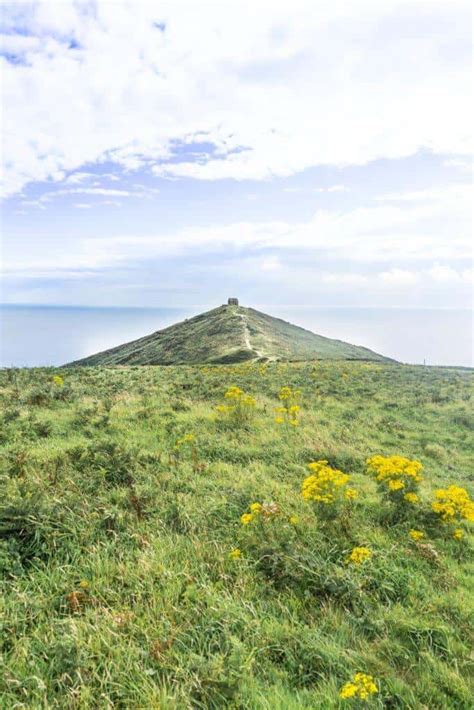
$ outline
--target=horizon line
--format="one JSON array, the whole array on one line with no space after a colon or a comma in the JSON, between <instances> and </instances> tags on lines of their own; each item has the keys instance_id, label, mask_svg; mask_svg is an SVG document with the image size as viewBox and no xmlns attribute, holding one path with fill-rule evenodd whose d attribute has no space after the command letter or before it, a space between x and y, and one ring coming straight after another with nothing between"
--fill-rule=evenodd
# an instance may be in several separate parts
<instances>
[{"instance_id":1,"label":"horizon line","mask_svg":"<svg viewBox=\"0 0 474 710\"><path fill-rule=\"evenodd\" d=\"M431 310L464 311L474 312L474 307L464 306L431 306L383 305L382 306L370 304L355 305L349 304L326 304L322 305L304 304L257 304L250 306L244 306L242 307L261 308L286 308L309 309L351 309L355 310L362 309L387 310ZM205 309L219 307L211 304L196 304L180 306L159 305L151 306L144 306L106 305L31 303L4 303L0 302L0 308L45 308L95 310L147 310L151 311L160 309L175 310L187 310L197 308ZM227 305L226 301L218 305Z\"/></svg>"}]
</instances>

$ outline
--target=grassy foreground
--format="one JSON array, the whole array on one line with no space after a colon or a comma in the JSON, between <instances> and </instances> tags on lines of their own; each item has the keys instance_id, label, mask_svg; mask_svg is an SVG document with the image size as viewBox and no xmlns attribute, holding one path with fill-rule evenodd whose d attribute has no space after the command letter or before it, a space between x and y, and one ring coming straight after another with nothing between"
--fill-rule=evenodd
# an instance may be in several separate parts
<instances>
[{"instance_id":1,"label":"grassy foreground","mask_svg":"<svg viewBox=\"0 0 474 710\"><path fill-rule=\"evenodd\" d=\"M347 362L322 363L219 366L12 370L1 372L0 577L0 708L238 708L278 710L357 708L467 709L472 707L472 571L469 567L473 541L463 520L457 540L431 508L435 490L453 484L469 489L468 474L472 469L472 371ZM368 456L398 454L423 463L418 504L396 503L377 484L365 465ZM302 483L311 473L308 464L320 460L348 475L358 497L329 506L302 498ZM371 674L378 689L366 700L340 698L340 690L358 672ZM256 399L236 417L223 394L235 385ZM276 413L282 386L301 390L297 414ZM369 550L368 559L351 564L350 555L356 546ZM264 504L263 511L244 519L253 503ZM424 534L418 541L409 536L413 529Z\"/></svg>"}]
</instances>

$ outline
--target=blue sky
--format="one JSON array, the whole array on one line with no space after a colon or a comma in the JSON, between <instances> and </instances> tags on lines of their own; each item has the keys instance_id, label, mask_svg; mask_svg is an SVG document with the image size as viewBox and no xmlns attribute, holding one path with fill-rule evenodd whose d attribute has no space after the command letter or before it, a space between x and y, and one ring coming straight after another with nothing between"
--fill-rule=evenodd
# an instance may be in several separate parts
<instances>
[{"instance_id":1,"label":"blue sky","mask_svg":"<svg viewBox=\"0 0 474 710\"><path fill-rule=\"evenodd\" d=\"M2 258L4 266L3 302L138 306L191 306L219 304L232 292L251 305L371 305L429 307L470 307L472 257L471 244L470 60L469 3L403 0L340 2L260 2L244 15L238 2L41 2L4 4L1 44L4 149L3 153Z\"/></svg>"}]
</instances>

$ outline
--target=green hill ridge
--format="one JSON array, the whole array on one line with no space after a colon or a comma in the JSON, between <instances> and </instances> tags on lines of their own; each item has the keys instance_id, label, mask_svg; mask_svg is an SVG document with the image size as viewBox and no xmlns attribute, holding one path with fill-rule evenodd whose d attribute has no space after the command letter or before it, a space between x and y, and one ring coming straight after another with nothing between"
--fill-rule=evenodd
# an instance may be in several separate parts
<instances>
[{"instance_id":1,"label":"green hill ridge","mask_svg":"<svg viewBox=\"0 0 474 710\"><path fill-rule=\"evenodd\" d=\"M118 365L135 365L220 364L250 361L299 361L319 359L338 360L359 360L387 362L391 359L363 347L328 338L256 310L231 303L221 306L138 339L92 355L68 364L73 366Z\"/></svg>"}]
</instances>

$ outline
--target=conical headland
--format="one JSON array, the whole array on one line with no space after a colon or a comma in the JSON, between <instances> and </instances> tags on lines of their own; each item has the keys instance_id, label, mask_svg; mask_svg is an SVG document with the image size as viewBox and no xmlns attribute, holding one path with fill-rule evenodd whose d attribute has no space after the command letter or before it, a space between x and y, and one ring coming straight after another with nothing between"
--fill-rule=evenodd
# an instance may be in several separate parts
<instances>
[{"instance_id":1,"label":"conical headland","mask_svg":"<svg viewBox=\"0 0 474 710\"><path fill-rule=\"evenodd\" d=\"M237 297L229 297L227 304L161 330L139 339L90 356L70 364L75 365L142 365L205 364L234 363L246 361L299 361L323 359L346 360L391 361L369 349L325 337L253 309L240 306Z\"/></svg>"}]
</instances>

